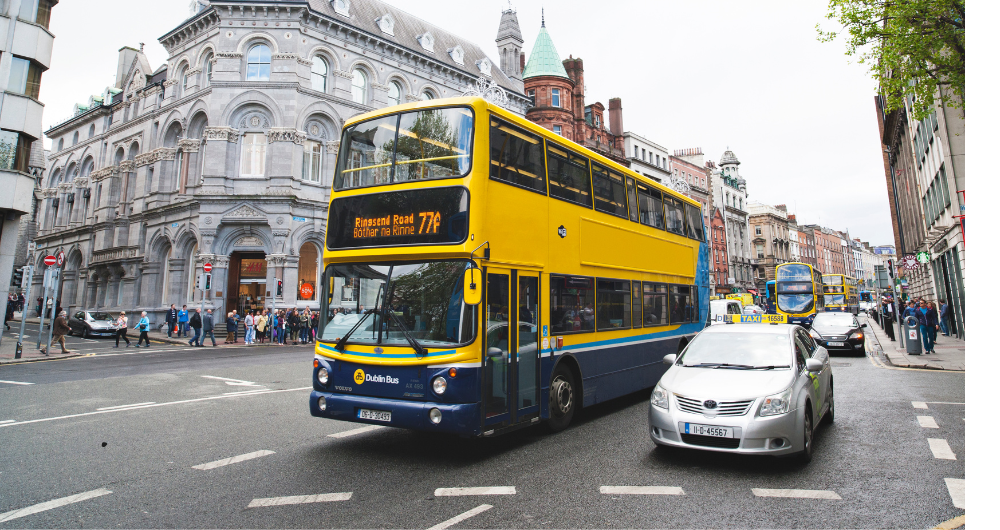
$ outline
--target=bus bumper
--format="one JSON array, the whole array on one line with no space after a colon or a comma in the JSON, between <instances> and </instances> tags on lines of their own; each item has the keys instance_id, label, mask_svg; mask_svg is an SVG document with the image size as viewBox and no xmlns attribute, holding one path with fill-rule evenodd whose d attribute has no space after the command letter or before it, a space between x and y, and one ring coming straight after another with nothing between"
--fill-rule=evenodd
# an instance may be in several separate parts
<instances>
[{"instance_id":1,"label":"bus bumper","mask_svg":"<svg viewBox=\"0 0 1000 530\"><path fill-rule=\"evenodd\" d=\"M469 403L455 404L391 399L335 393L320 392L313 390L310 396L310 411L312 416L337 420L418 430L450 433L475 436L480 433L479 410L479 403ZM380 421L358 418L362 409L373 411L388 412L392 415L390 421ZM432 408L441 412L441 421L435 424L430 419ZM324 411L319 408L319 401L321 397L325 398L326 406Z\"/></svg>"}]
</instances>

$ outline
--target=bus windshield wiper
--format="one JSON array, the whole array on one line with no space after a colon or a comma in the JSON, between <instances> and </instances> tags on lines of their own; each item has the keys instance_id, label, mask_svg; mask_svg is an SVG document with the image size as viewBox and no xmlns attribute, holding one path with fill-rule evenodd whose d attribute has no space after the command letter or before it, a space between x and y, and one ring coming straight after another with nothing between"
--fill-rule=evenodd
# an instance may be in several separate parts
<instances>
[{"instance_id":1,"label":"bus windshield wiper","mask_svg":"<svg viewBox=\"0 0 1000 530\"><path fill-rule=\"evenodd\" d=\"M365 311L364 314L352 328L338 340L335 348L343 352L348 339L365 321L369 316L377 312L377 308L375 309L370 309Z\"/></svg>"},{"instance_id":2,"label":"bus windshield wiper","mask_svg":"<svg viewBox=\"0 0 1000 530\"><path fill-rule=\"evenodd\" d=\"M715 363L698 363L700 364L689 365L685 364L684 366L691 367L722 368L747 369L752 369L756 368L753 366L742 364Z\"/></svg>"},{"instance_id":3,"label":"bus windshield wiper","mask_svg":"<svg viewBox=\"0 0 1000 530\"><path fill-rule=\"evenodd\" d=\"M390 309L385 312L389 315L393 323L398 327L409 344L414 350L418 356L423 356L427 355L428 351L420 345L412 334L403 324L395 312ZM387 331L388 333L388 326Z\"/></svg>"}]
</instances>

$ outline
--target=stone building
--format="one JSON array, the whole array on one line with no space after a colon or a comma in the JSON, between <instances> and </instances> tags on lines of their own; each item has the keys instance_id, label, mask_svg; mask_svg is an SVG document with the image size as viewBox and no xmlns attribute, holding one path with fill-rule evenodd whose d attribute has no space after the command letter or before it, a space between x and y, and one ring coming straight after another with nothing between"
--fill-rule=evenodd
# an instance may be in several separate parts
<instances>
[{"instance_id":1,"label":"stone building","mask_svg":"<svg viewBox=\"0 0 1000 530\"><path fill-rule=\"evenodd\" d=\"M785 205L772 206L755 202L751 202L748 207L749 216L748 221L751 231L751 243L753 250L751 261L756 288L759 293L763 293L767 282L775 279L775 272L778 265L791 261L791 254L787 212Z\"/></svg>"},{"instance_id":2,"label":"stone building","mask_svg":"<svg viewBox=\"0 0 1000 530\"><path fill-rule=\"evenodd\" d=\"M671 169L668 149L631 131L626 131L623 135L623 142L625 154L629 159L629 167L635 171L661 183L670 184L671 176Z\"/></svg>"},{"instance_id":3,"label":"stone building","mask_svg":"<svg viewBox=\"0 0 1000 530\"><path fill-rule=\"evenodd\" d=\"M600 101L587 105L585 101L584 67L582 59L570 57L562 61L546 28L543 13L542 24L522 74L525 93L531 101L531 106L526 113L526 118L550 130L605 156L627 167L630 165L624 150L624 135L621 100L617 98L612 98L607 109ZM603 114L608 109L608 120Z\"/></svg>"},{"instance_id":4,"label":"stone building","mask_svg":"<svg viewBox=\"0 0 1000 530\"><path fill-rule=\"evenodd\" d=\"M67 257L61 288L61 303L66 308L148 310L159 324L168 305L201 302L195 283L204 263L213 263L213 284L206 294L206 306L243 312L264 307L317 306L321 251L341 126L351 117L381 107L460 94L483 75L509 94L511 111L523 114L528 103L520 81L507 75L476 45L379 0L237 1L202 0L196 13L158 40L168 50L167 64L152 69L142 49L121 48L115 85L81 106L75 115L45 132L53 141L39 221L36 258L63 249ZM275 279L283 281L283 294L275 297Z\"/></svg>"},{"instance_id":5,"label":"stone building","mask_svg":"<svg viewBox=\"0 0 1000 530\"><path fill-rule=\"evenodd\" d=\"M711 176L711 170L715 167L714 162L704 160L704 154L702 148L695 148L675 149L670 158L670 167L674 179L684 182L687 186L684 193L689 197L701 203L704 220L706 227L710 225L710 220L712 199Z\"/></svg>"},{"instance_id":6,"label":"stone building","mask_svg":"<svg viewBox=\"0 0 1000 530\"><path fill-rule=\"evenodd\" d=\"M714 206L722 211L726 232L729 276L724 280L730 289L735 288L743 292L755 288L751 267L751 252L749 242L747 200L746 180L739 175L738 167L740 163L731 150L726 150L720 160L718 169L712 171L711 180Z\"/></svg>"}]
</instances>

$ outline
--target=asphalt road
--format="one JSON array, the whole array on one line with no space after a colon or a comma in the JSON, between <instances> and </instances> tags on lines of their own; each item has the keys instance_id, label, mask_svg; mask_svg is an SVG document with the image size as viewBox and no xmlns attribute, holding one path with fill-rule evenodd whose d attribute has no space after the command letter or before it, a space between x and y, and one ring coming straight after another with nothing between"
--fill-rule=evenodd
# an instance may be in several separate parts
<instances>
[{"instance_id":1,"label":"asphalt road","mask_svg":"<svg viewBox=\"0 0 1000 530\"><path fill-rule=\"evenodd\" d=\"M739 527L774 528L929 528L965 513L954 505L962 482L951 482L954 498L945 479L964 479L965 441L964 373L888 369L867 357L834 357L837 421L818 431L813 462L805 466L787 461L655 448L647 434L648 391L586 409L568 430L552 435L537 427L493 439L473 440L391 429L359 430L362 425L312 418L308 411L312 351L309 347L188 349L170 346L115 351L97 342L91 357L0 367L0 528L183 527L243 527L428 528L443 524L453 528ZM755 496L754 488L822 491L820 499ZM606 487L665 486L670 494L638 495ZM464 490L447 497L439 488L497 488L470 495Z\"/></svg>"}]
</instances>

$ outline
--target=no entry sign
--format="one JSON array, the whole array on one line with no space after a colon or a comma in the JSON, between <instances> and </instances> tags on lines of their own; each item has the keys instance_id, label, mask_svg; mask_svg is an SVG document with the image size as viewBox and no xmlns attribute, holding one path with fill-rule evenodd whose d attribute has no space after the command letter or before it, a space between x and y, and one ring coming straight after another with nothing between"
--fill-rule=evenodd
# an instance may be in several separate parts
<instances>
[{"instance_id":1,"label":"no entry sign","mask_svg":"<svg viewBox=\"0 0 1000 530\"><path fill-rule=\"evenodd\" d=\"M54 266L57 262L57 260L55 256L49 255L44 258L44 264L47 266Z\"/></svg>"},{"instance_id":2,"label":"no entry sign","mask_svg":"<svg viewBox=\"0 0 1000 530\"><path fill-rule=\"evenodd\" d=\"M207 273L211 272L213 268L212 264L210 263L205 263L203 267L204 271Z\"/></svg>"}]
</instances>

